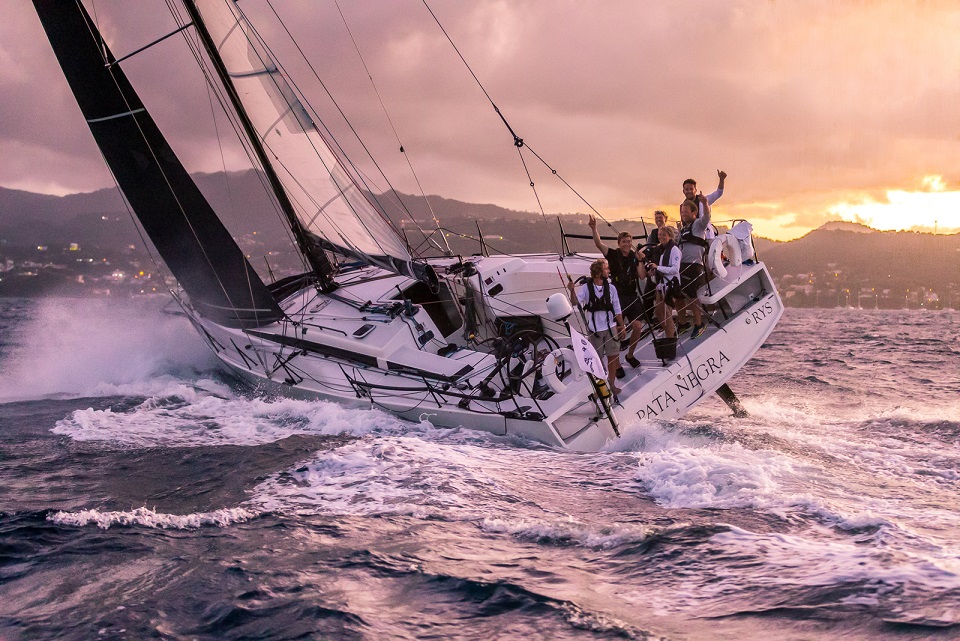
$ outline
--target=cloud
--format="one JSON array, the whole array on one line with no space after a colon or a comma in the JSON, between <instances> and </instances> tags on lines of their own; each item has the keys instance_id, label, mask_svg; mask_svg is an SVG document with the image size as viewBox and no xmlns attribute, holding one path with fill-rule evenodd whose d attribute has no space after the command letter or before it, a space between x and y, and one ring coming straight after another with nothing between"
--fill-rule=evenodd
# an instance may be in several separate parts
<instances>
[{"instance_id":1,"label":"cloud","mask_svg":"<svg viewBox=\"0 0 960 641\"><path fill-rule=\"evenodd\" d=\"M955 2L880 0L859 3L678 0L670 3L605 2L559 2L552 0L433 0L429 4L515 132L597 208L642 213L679 200L680 182L691 175L710 187L719 166L731 174L721 208L731 214L757 216L792 230L815 226L846 194L914 188L924 174L960 178L960 74L960 7ZM367 74L368 70L427 193L533 211L538 205L508 131L422 4L408 0L339 4L368 69L361 63L335 3L298 3L273 0L277 11L314 63L313 70L296 60L296 50L276 48L322 115L353 156L363 156L312 73L317 73L399 190L418 191ZM0 164L0 186L49 185L60 191L90 189L110 183L35 17L13 5L0 9L0 87L8 98L0 109L0 154L18 161ZM235 142L215 142L209 96L181 41L174 37L124 65L143 98L191 170L237 168L244 156ZM128 2L97 0L99 22L116 53L129 52L175 27L161 3L139 3L131 21ZM583 211L586 207L529 154L525 156L546 211ZM284 31L261 0L242 4L273 43ZM375 176L377 168L365 160L364 171Z\"/></svg>"}]
</instances>

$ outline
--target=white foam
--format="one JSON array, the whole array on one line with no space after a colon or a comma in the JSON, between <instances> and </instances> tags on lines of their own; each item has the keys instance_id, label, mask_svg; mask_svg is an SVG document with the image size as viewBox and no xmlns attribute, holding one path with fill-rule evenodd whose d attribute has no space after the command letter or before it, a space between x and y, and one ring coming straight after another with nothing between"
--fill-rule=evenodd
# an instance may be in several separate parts
<instances>
[{"instance_id":1,"label":"white foam","mask_svg":"<svg viewBox=\"0 0 960 641\"><path fill-rule=\"evenodd\" d=\"M113 511L105 512L95 509L72 512L59 511L48 516L47 520L60 525L83 527L93 524L102 529L107 529L114 525L127 526L140 526L164 529L195 529L206 526L226 527L232 524L245 522L258 517L261 513L257 511L240 508L225 508L210 512L179 515L160 513L146 507L142 507L131 511Z\"/></svg>"},{"instance_id":2,"label":"white foam","mask_svg":"<svg viewBox=\"0 0 960 641\"><path fill-rule=\"evenodd\" d=\"M127 301L84 299L75 300L45 299L39 306L32 319L19 327L15 333L16 341L0 372L0 402L45 398L53 396L80 397L117 393L119 386L153 385L152 379L160 374L187 369L210 369L214 363L213 357L187 322L182 318L160 313L160 307L169 300Z\"/></svg>"},{"instance_id":3,"label":"white foam","mask_svg":"<svg viewBox=\"0 0 960 641\"><path fill-rule=\"evenodd\" d=\"M620 425L621 437L607 442L601 450L605 452L631 452L664 450L673 447L699 447L706 446L713 442L709 437L703 436L691 435L683 430L681 426L687 426L694 423L687 421L665 422L635 419L625 421Z\"/></svg>"},{"instance_id":4,"label":"white foam","mask_svg":"<svg viewBox=\"0 0 960 641\"><path fill-rule=\"evenodd\" d=\"M189 447L215 445L257 445L271 442L297 434L336 435L341 434L359 436L380 430L389 432L401 430L402 422L379 411L349 409L335 403L282 398L275 400L219 395L215 384L211 385L214 391L172 381L163 391L168 395L149 398L135 408L123 411L90 409L79 410L57 423L52 432L69 436L77 441L106 441L120 445L138 447L173 446Z\"/></svg>"},{"instance_id":5,"label":"white foam","mask_svg":"<svg viewBox=\"0 0 960 641\"><path fill-rule=\"evenodd\" d=\"M505 492L498 478L483 469L482 459L472 456L483 453L482 449L467 445L448 445L411 437L383 436L375 440L362 440L327 451L319 452L313 460L269 479L256 488L251 502L265 510L303 514L398 515L453 520L481 518L484 502L497 501ZM506 502L517 500L511 494Z\"/></svg>"},{"instance_id":6,"label":"white foam","mask_svg":"<svg viewBox=\"0 0 960 641\"><path fill-rule=\"evenodd\" d=\"M938 558L904 549L894 551L833 540L814 539L803 536L774 533L756 533L733 527L729 531L714 535L710 541L721 547L725 553L736 555L745 554L762 558L762 578L754 577L753 581L774 584L794 584L816 586L840 584L848 582L877 581L892 585L920 585L930 588L951 590L960 588L960 560L954 556Z\"/></svg>"},{"instance_id":7,"label":"white foam","mask_svg":"<svg viewBox=\"0 0 960 641\"><path fill-rule=\"evenodd\" d=\"M640 542L646 539L656 530L648 527L613 524L607 526L593 525L581 522L571 517L562 520L544 521L522 519L517 521L495 518L484 518L480 525L482 530L489 533L505 533L523 539L556 544L572 544L595 549L610 549L621 545Z\"/></svg>"},{"instance_id":8,"label":"white foam","mask_svg":"<svg viewBox=\"0 0 960 641\"><path fill-rule=\"evenodd\" d=\"M675 508L741 508L745 507L775 509L810 505L816 501L809 493L794 493L784 488L784 480L792 486L802 477L814 470L812 465L799 465L784 454L767 450L749 450L736 443L716 445L708 448L675 447L660 451L639 453L639 468L636 478L659 504Z\"/></svg>"}]
</instances>

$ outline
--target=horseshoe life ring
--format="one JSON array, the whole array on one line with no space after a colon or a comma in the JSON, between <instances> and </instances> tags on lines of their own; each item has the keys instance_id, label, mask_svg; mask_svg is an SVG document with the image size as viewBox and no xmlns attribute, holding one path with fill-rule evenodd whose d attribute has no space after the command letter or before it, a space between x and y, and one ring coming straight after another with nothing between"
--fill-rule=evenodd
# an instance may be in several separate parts
<instances>
[{"instance_id":1,"label":"horseshoe life ring","mask_svg":"<svg viewBox=\"0 0 960 641\"><path fill-rule=\"evenodd\" d=\"M562 364L564 369L570 368L565 377L575 382L581 381L584 375L577 363L573 350L568 348L561 348L552 351L545 357L540 369L543 380L552 391L559 394L567 388L567 384L561 380L561 375L557 373L558 365Z\"/></svg>"},{"instance_id":2,"label":"horseshoe life ring","mask_svg":"<svg viewBox=\"0 0 960 641\"><path fill-rule=\"evenodd\" d=\"M510 379L518 382L527 376L532 370L534 366L534 361L532 360L521 361L521 359L512 356L508 361L507 366L507 371Z\"/></svg>"},{"instance_id":3,"label":"horseshoe life ring","mask_svg":"<svg viewBox=\"0 0 960 641\"><path fill-rule=\"evenodd\" d=\"M708 264L716 276L724 279L727 275L727 269L723 264L722 255L725 254L731 266L738 266L742 264L742 259L741 252L738 240L733 236L729 234L722 234L714 239L711 243L708 253Z\"/></svg>"}]
</instances>

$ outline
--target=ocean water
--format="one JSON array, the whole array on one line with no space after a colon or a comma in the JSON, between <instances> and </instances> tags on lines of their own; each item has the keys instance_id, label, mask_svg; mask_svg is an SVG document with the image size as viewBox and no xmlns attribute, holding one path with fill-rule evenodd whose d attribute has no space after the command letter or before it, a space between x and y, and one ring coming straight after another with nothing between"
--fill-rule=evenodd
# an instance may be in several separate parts
<instances>
[{"instance_id":1,"label":"ocean water","mask_svg":"<svg viewBox=\"0 0 960 641\"><path fill-rule=\"evenodd\" d=\"M166 300L133 302L0 300L0 639L773 639L960 639L960 313L949 311L790 310L754 360L731 381L751 416L735 420L718 399L708 400L682 421L626 424L623 438L599 454L570 453L521 440L402 422L379 411L348 410L331 403L260 397L222 374L186 321L162 313Z\"/></svg>"}]
</instances>

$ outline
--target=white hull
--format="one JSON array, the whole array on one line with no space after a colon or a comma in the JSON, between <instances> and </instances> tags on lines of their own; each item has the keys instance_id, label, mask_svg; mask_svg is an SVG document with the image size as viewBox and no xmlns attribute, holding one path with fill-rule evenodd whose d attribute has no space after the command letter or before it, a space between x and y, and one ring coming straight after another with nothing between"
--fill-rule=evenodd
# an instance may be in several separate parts
<instances>
[{"instance_id":1,"label":"white hull","mask_svg":"<svg viewBox=\"0 0 960 641\"><path fill-rule=\"evenodd\" d=\"M295 293L281 303L290 319L253 330L227 328L205 321L184 301L183 309L221 361L236 373L266 391L295 397L333 400L352 407L380 408L412 421L428 420L436 426L463 427L533 439L551 445L592 452L618 437L611 422L592 398L594 389L587 376L576 382L568 375L566 390L548 395L540 384L534 389L535 371L526 376L511 395L505 371L490 377L498 360L488 346L505 317L517 322L542 322L544 334L562 347L570 343L565 327L544 319L547 296L564 291L565 271L575 277L587 272L591 257L496 256L473 259L474 274L462 271L441 277L441 284L453 294L444 301L425 302L412 316L401 312L400 289L410 296L413 280L369 267L346 276L332 298L308 288ZM675 361L665 363L656 358L650 336L643 340L635 353L643 365L637 370L625 364L626 378L618 382L623 390L613 411L621 426L645 419L678 419L724 384L761 346L783 313L782 303L763 264L731 269L725 280L713 279L711 297L703 290L701 300L718 306L712 314L716 322L698 339L681 336ZM478 323L473 340L464 339L464 299L473 296ZM439 271L454 264L450 259L434 262ZM484 379L492 399L484 398L479 389ZM362 310L344 301L373 302ZM430 304L444 309L427 313Z\"/></svg>"}]
</instances>

